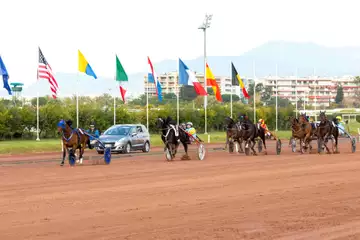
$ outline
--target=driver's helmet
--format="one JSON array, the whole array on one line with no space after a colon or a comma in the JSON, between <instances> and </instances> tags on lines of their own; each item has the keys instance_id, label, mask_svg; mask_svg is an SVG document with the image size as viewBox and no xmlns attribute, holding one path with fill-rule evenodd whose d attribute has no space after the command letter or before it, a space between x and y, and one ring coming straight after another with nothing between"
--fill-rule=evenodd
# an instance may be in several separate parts
<instances>
[{"instance_id":1,"label":"driver's helmet","mask_svg":"<svg viewBox=\"0 0 360 240\"><path fill-rule=\"evenodd\" d=\"M341 116L337 116L336 118L339 122L343 119L342 118Z\"/></svg>"},{"instance_id":2,"label":"driver's helmet","mask_svg":"<svg viewBox=\"0 0 360 240\"><path fill-rule=\"evenodd\" d=\"M184 129L186 128L186 124L185 123L181 123L180 126L181 127Z\"/></svg>"},{"instance_id":3,"label":"driver's helmet","mask_svg":"<svg viewBox=\"0 0 360 240\"><path fill-rule=\"evenodd\" d=\"M193 127L193 126L192 122L187 122L186 126L189 127Z\"/></svg>"},{"instance_id":4,"label":"driver's helmet","mask_svg":"<svg viewBox=\"0 0 360 240\"><path fill-rule=\"evenodd\" d=\"M259 119L258 122L262 124L264 124L264 120L263 119Z\"/></svg>"}]
</instances>

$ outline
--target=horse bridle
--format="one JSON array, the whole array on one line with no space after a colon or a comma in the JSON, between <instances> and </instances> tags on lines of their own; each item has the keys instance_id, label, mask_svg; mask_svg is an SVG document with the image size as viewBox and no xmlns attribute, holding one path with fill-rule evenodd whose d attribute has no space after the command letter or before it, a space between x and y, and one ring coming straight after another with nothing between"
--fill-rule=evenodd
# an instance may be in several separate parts
<instances>
[{"instance_id":1,"label":"horse bridle","mask_svg":"<svg viewBox=\"0 0 360 240\"><path fill-rule=\"evenodd\" d=\"M64 134L64 130L66 129L66 124L62 119L58 124L57 126L61 128L62 136L63 139L67 142L69 142L73 136L73 132L75 131L72 131L70 136L68 137L70 138L66 138Z\"/></svg>"}]
</instances>

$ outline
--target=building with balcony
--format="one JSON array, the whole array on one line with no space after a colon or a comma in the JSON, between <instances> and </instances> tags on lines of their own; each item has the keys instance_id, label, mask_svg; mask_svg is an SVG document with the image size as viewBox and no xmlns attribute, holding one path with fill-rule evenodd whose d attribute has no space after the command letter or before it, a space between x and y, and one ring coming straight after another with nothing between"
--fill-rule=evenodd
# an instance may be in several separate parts
<instances>
[{"instance_id":1,"label":"building with balcony","mask_svg":"<svg viewBox=\"0 0 360 240\"><path fill-rule=\"evenodd\" d=\"M345 98L354 96L359 87L354 81L354 77L350 76L345 76L340 78L334 77L321 77L317 76L303 77L296 77L292 76L288 77L283 77L267 76L269 77L262 78L256 81L258 83L262 82L265 87L269 86L272 87L273 96L276 96L276 90L279 97L288 99L295 104L297 98L299 102L300 101L305 101L307 105L320 106L329 106L332 101L334 103L337 92L337 88L339 84L343 87L344 97Z\"/></svg>"}]
</instances>

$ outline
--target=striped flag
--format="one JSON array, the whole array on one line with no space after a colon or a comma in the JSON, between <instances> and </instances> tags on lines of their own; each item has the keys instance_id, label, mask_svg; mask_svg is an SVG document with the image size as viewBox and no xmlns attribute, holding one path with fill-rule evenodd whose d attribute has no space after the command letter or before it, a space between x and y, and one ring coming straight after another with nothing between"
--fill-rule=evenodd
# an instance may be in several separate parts
<instances>
[{"instance_id":1,"label":"striped flag","mask_svg":"<svg viewBox=\"0 0 360 240\"><path fill-rule=\"evenodd\" d=\"M50 89L52 93L52 96L55 100L57 96L57 90L59 89L57 81L56 81L52 72L52 70L49 64L45 58L40 48L39 49L39 56L38 75L38 80L41 79L47 79L50 85Z\"/></svg>"}]
</instances>

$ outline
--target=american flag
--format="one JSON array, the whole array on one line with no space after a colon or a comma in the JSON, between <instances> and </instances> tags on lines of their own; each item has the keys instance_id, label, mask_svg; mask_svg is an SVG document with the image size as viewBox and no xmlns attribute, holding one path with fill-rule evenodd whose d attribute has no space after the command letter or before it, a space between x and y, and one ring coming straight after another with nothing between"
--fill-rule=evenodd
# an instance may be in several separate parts
<instances>
[{"instance_id":1,"label":"american flag","mask_svg":"<svg viewBox=\"0 0 360 240\"><path fill-rule=\"evenodd\" d=\"M59 88L57 82L54 77L52 70L49 64L45 58L40 48L39 49L39 56L38 75L38 79L47 79L50 85L50 89L52 93L52 96L55 100L57 96L57 91Z\"/></svg>"}]
</instances>

